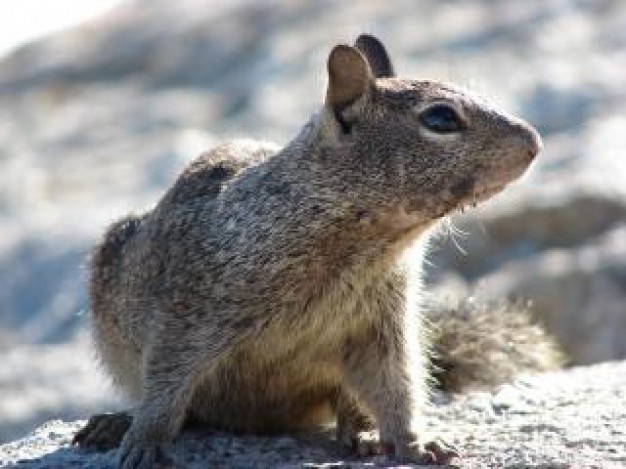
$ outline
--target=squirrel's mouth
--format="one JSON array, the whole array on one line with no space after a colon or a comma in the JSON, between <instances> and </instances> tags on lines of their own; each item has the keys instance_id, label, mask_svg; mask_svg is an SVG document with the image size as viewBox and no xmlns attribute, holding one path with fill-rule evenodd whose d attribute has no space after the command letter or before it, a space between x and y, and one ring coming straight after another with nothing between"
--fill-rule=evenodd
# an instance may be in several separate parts
<instances>
[{"instance_id":1,"label":"squirrel's mouth","mask_svg":"<svg viewBox=\"0 0 626 469\"><path fill-rule=\"evenodd\" d=\"M472 207L475 208L478 204L485 201L489 199L503 190L507 185L507 183L499 183L483 187L477 190L473 191L471 195L460 200L455 210L451 211L457 211L462 213L466 210L464 209Z\"/></svg>"},{"instance_id":2,"label":"squirrel's mouth","mask_svg":"<svg viewBox=\"0 0 626 469\"><path fill-rule=\"evenodd\" d=\"M417 198L410 202L406 200L398 205L395 210L384 210L374 218L387 226L391 226L398 229L405 229L420 226L455 213L464 213L465 209L474 207L501 192L514 178L504 178L497 181L491 181L487 184L477 183L473 176L458 181L446 189L439 189L441 196L437 198L427 197L421 199Z\"/></svg>"},{"instance_id":3,"label":"squirrel's mouth","mask_svg":"<svg viewBox=\"0 0 626 469\"><path fill-rule=\"evenodd\" d=\"M467 194L461 195L453 199L442 200L439 205L434 211L435 212L434 219L439 219L455 213L464 213L466 209L474 208L479 204L489 199L501 191L507 186L508 182L502 182L478 187L473 187Z\"/></svg>"},{"instance_id":4,"label":"squirrel's mouth","mask_svg":"<svg viewBox=\"0 0 626 469\"><path fill-rule=\"evenodd\" d=\"M480 203L487 200L501 191L505 188L509 181L502 181L492 182L488 184L477 184L473 178L466 178L454 184L446 191L435 212L437 214L435 218L441 218L453 213L463 213L466 208L475 207Z\"/></svg>"}]
</instances>

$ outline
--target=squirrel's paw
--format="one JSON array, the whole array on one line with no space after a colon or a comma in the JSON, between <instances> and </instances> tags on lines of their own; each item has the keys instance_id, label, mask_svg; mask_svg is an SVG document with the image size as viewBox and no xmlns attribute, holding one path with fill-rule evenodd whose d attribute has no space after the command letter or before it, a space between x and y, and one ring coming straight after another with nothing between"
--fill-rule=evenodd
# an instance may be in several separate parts
<instances>
[{"instance_id":1,"label":"squirrel's paw","mask_svg":"<svg viewBox=\"0 0 626 469\"><path fill-rule=\"evenodd\" d=\"M173 463L165 455L160 445L137 438L129 431L124 439L119 450L117 465L118 469L139 469L166 468L173 467Z\"/></svg>"},{"instance_id":2,"label":"squirrel's paw","mask_svg":"<svg viewBox=\"0 0 626 469\"><path fill-rule=\"evenodd\" d=\"M446 465L450 464L453 459L460 457L459 451L453 446L441 439L434 439L425 443L421 443L417 438L414 438L402 443L393 443L383 444L384 450L390 454L394 454L397 459L403 461L407 461L424 464Z\"/></svg>"},{"instance_id":3,"label":"squirrel's paw","mask_svg":"<svg viewBox=\"0 0 626 469\"><path fill-rule=\"evenodd\" d=\"M342 439L341 443L346 447L353 451L360 456L364 457L383 454L383 448L380 441L378 431L374 430L369 431L358 431Z\"/></svg>"},{"instance_id":4,"label":"squirrel's paw","mask_svg":"<svg viewBox=\"0 0 626 469\"><path fill-rule=\"evenodd\" d=\"M396 443L381 442L379 438L379 434L377 430L361 431L355 433L348 439L342 439L342 444L348 447L361 457L365 457L379 455L387 455L401 461L411 462L425 464L448 465L455 458L460 456L459 451L452 445L441 439L434 439L424 443L420 443L416 436L412 436L402 442Z\"/></svg>"},{"instance_id":5,"label":"squirrel's paw","mask_svg":"<svg viewBox=\"0 0 626 469\"><path fill-rule=\"evenodd\" d=\"M127 412L117 412L119 413L101 414L95 415L90 418L85 426L76 433L72 441L72 445L76 445L87 450L106 451L118 447L132 422L132 418Z\"/></svg>"}]
</instances>

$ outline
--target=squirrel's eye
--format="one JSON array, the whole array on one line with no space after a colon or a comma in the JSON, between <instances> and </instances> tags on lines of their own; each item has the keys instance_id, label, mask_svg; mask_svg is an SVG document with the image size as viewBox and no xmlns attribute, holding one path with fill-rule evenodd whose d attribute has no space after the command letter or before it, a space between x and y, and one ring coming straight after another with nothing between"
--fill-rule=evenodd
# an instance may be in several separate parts
<instances>
[{"instance_id":1,"label":"squirrel's eye","mask_svg":"<svg viewBox=\"0 0 626 469\"><path fill-rule=\"evenodd\" d=\"M421 113L419 117L422 124L431 131L439 133L450 133L462 131L467 127L454 108L444 104L439 104L428 108Z\"/></svg>"}]
</instances>

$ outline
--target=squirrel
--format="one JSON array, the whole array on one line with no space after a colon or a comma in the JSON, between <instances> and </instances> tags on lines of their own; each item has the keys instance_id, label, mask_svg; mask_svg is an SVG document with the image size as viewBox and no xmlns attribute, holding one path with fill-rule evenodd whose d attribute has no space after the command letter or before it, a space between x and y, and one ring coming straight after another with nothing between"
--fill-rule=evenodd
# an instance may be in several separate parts
<instances>
[{"instance_id":1,"label":"squirrel","mask_svg":"<svg viewBox=\"0 0 626 469\"><path fill-rule=\"evenodd\" d=\"M540 136L529 124L450 84L398 78L384 45L375 37L363 33L353 45L337 44L327 57L328 87L323 106L284 149L267 142L235 141L217 147L192 162L152 210L114 222L92 254L90 288L93 336L100 360L114 382L137 404L130 411L93 416L74 438L75 445L103 450L118 447L118 466L125 469L152 468L166 446L190 421L230 432L277 433L311 429L336 418L338 441L354 448L363 434L377 434L376 447L397 460L446 464L459 453L440 439L427 440L419 421L430 392L430 368L447 389L460 390L474 383L491 385L493 373L511 375L520 369L548 369L558 365L558 352L548 336L531 324L525 311L509 315L501 306L498 319L468 302L437 315L427 311L421 281L422 261L430 235L448 214L490 198L524 173L542 148ZM513 328L504 341L484 338L492 329ZM529 359L524 354L539 344L542 350ZM498 358L490 358L485 347L498 350Z\"/></svg>"}]
</instances>

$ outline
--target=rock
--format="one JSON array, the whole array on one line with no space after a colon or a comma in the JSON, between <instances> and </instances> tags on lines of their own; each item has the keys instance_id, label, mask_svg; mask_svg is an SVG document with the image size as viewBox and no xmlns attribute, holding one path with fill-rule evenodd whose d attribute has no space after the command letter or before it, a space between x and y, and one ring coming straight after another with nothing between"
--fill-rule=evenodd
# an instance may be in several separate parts
<instances>
[{"instance_id":1,"label":"rock","mask_svg":"<svg viewBox=\"0 0 626 469\"><path fill-rule=\"evenodd\" d=\"M524 377L491 393L485 392L456 396L448 403L431 409L426 420L427 432L440 436L456 445L463 454L454 467L473 468L511 467L623 467L626 463L626 428L622 425L626 415L626 362L616 362L558 372ZM198 429L184 432L166 451L181 467L192 468L216 467L267 468L326 467L395 467L390 460L381 457L359 458L338 447L328 434L267 437L253 436L235 436ZM46 423L25 438L0 446L0 466L34 469L54 467L112 467L116 452L90 453L69 446L73 434L85 421L65 422L56 420Z\"/></svg>"}]
</instances>

